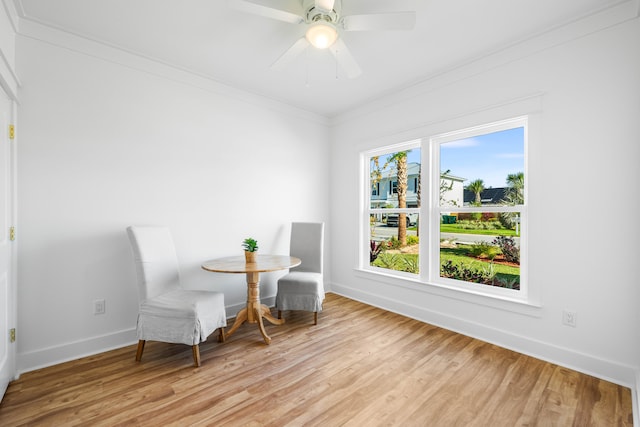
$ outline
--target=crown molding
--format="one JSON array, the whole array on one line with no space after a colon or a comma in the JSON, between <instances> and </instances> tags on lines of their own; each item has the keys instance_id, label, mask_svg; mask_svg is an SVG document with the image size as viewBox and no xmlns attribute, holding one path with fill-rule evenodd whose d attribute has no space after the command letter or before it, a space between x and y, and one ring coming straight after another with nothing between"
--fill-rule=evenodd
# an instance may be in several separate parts
<instances>
[{"instance_id":1,"label":"crown molding","mask_svg":"<svg viewBox=\"0 0 640 427\"><path fill-rule=\"evenodd\" d=\"M281 101L234 87L188 69L179 67L123 48L78 35L72 32L40 23L23 15L18 18L18 35L72 51L84 55L100 59L132 69L184 84L236 100L319 124L328 126L328 120L325 116L298 108Z\"/></svg>"},{"instance_id":2,"label":"crown molding","mask_svg":"<svg viewBox=\"0 0 640 427\"><path fill-rule=\"evenodd\" d=\"M607 7L573 19L524 39L518 40L494 50L485 52L469 60L441 70L402 88L398 88L386 94L366 102L362 106L338 115L331 118L330 123L332 127L351 120L415 98L445 86L451 85L484 72L570 42L579 38L602 31L630 20L637 19L640 15L640 0L622 0Z\"/></svg>"}]
</instances>

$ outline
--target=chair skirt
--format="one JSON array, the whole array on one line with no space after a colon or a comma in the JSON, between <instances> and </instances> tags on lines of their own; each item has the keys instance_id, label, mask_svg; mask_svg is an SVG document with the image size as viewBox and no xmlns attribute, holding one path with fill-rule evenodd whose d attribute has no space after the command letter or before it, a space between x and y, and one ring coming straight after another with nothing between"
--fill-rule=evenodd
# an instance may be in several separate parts
<instances>
[{"instance_id":1,"label":"chair skirt","mask_svg":"<svg viewBox=\"0 0 640 427\"><path fill-rule=\"evenodd\" d=\"M322 311L322 304L325 296L324 291L322 274L317 273L292 271L278 280L278 292L276 296L276 308L281 311L288 310L301 310L305 311L318 312Z\"/></svg>"},{"instance_id":2,"label":"chair skirt","mask_svg":"<svg viewBox=\"0 0 640 427\"><path fill-rule=\"evenodd\" d=\"M140 304L137 326L137 336L139 340L146 340L195 345L206 340L209 335L217 329L227 326L224 303L224 294L206 291L186 290L181 289L172 291L151 299L146 300Z\"/></svg>"}]
</instances>

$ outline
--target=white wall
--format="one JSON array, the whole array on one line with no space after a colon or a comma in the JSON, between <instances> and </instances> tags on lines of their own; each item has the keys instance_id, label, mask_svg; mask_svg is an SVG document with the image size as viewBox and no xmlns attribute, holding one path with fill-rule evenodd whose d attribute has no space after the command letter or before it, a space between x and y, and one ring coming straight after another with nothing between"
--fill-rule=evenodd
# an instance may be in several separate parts
<instances>
[{"instance_id":1,"label":"white wall","mask_svg":"<svg viewBox=\"0 0 640 427\"><path fill-rule=\"evenodd\" d=\"M256 237L263 252L287 254L291 220L328 221L328 130L325 119L154 64L80 40L63 39L67 35L37 33L43 29L30 30L30 37L17 37L17 65L22 84L20 93L19 204L19 371L23 371L134 342L137 307L134 266L124 227L133 224L168 225L173 232L185 287L224 291L228 316L233 316L246 300L245 276L207 273L200 268L201 262L214 257L242 254L241 241L246 237ZM261 275L263 298L274 297L277 272ZM93 300L106 299L106 315L93 315Z\"/></svg>"},{"instance_id":2,"label":"white wall","mask_svg":"<svg viewBox=\"0 0 640 427\"><path fill-rule=\"evenodd\" d=\"M333 127L332 238L342 244L331 247L333 291L376 305L629 386L634 385L640 366L640 289L637 270L640 240L636 211L639 185L640 133L640 24L636 12L626 23L610 22L611 15L592 17L449 72L338 118ZM381 278L357 271L358 222L360 193L359 158L360 151L480 124L485 120L502 119L509 111L536 112L542 131L529 148L529 281L540 290L540 307L522 307L518 304L492 302L487 298ZM561 325L562 309L577 311L577 328Z\"/></svg>"}]
</instances>

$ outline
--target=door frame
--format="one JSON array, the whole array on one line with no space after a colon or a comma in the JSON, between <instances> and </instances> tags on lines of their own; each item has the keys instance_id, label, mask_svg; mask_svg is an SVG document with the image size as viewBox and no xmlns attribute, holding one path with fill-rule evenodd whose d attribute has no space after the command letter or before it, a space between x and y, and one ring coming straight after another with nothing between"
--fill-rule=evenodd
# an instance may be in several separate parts
<instances>
[{"instance_id":1,"label":"door frame","mask_svg":"<svg viewBox=\"0 0 640 427\"><path fill-rule=\"evenodd\" d=\"M7 239L3 244L7 244L7 307L0 307L2 311L6 310L8 331L0 331L0 339L5 339L7 344L7 357L1 362L0 369L0 402L3 397L9 383L19 377L16 368L17 337L17 240L10 237L10 230L6 230ZM0 112L7 120L1 120L2 132L1 144L9 143L8 152L9 158L7 162L9 166L9 172L7 188L7 228L12 228L17 236L17 122L17 105L16 100L9 91L4 90L3 85L0 85L0 91L8 101L6 105L7 111ZM9 125L13 125L13 135L10 135ZM9 333L13 330L13 336ZM2 105L3 111L6 106Z\"/></svg>"}]
</instances>

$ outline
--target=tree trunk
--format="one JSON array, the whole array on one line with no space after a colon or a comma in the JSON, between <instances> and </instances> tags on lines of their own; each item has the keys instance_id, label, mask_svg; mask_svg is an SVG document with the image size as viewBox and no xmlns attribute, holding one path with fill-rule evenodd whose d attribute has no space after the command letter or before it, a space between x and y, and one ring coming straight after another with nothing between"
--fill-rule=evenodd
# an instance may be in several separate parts
<instances>
[{"instance_id":1,"label":"tree trunk","mask_svg":"<svg viewBox=\"0 0 640 427\"><path fill-rule=\"evenodd\" d=\"M399 156L397 163L397 173L398 183L397 187L398 201L398 208L406 208L406 196L408 184L407 167L407 158L406 154L403 156ZM401 247L406 246L407 229L406 216L405 212L398 215L398 239Z\"/></svg>"}]
</instances>

